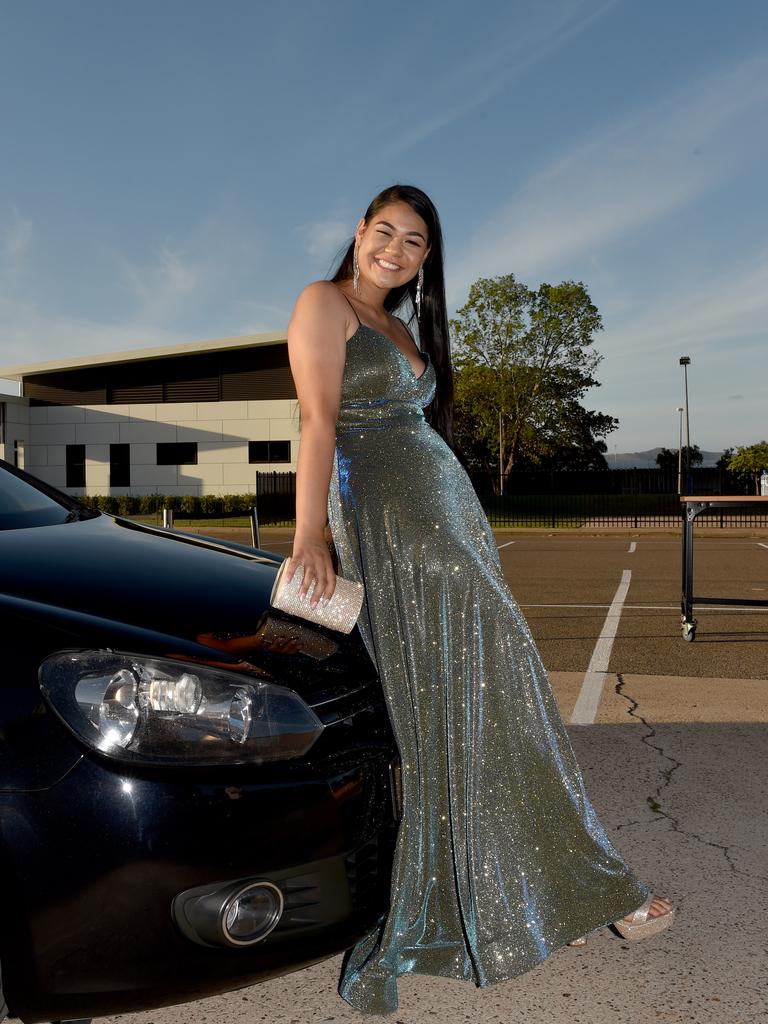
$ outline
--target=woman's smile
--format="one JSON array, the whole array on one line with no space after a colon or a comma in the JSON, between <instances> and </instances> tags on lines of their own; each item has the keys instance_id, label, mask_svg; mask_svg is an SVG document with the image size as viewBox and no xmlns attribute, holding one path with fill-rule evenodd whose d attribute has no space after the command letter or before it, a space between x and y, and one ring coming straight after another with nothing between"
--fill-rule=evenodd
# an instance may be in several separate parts
<instances>
[{"instance_id":1,"label":"woman's smile","mask_svg":"<svg viewBox=\"0 0 768 1024\"><path fill-rule=\"evenodd\" d=\"M390 272L398 271L402 269L399 265L391 262L380 257L374 257L374 262L385 271Z\"/></svg>"}]
</instances>

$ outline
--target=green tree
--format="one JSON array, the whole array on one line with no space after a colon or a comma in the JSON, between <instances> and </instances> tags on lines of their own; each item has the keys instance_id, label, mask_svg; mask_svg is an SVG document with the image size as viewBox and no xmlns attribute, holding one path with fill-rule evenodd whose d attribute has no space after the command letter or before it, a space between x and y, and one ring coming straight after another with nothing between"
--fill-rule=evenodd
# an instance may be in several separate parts
<instances>
[{"instance_id":1,"label":"green tree","mask_svg":"<svg viewBox=\"0 0 768 1024\"><path fill-rule=\"evenodd\" d=\"M586 410L581 403L586 391L599 385L593 374L603 357L592 348L594 335L602 328L601 317L581 282L567 281L555 286L545 283L533 291L510 275L478 280L471 286L467 302L450 322L455 342L456 400L455 434L469 464L480 465L491 473L498 470L500 454L504 478L514 467L531 466L605 467L605 436L619 425L614 417Z\"/></svg>"},{"instance_id":2,"label":"green tree","mask_svg":"<svg viewBox=\"0 0 768 1024\"><path fill-rule=\"evenodd\" d=\"M768 443L764 440L751 446L744 446L737 448L736 453L732 455L728 463L728 471L741 479L753 479L755 483L756 493L759 494L759 481L762 470L768 468Z\"/></svg>"},{"instance_id":3,"label":"green tree","mask_svg":"<svg viewBox=\"0 0 768 1024\"><path fill-rule=\"evenodd\" d=\"M735 449L732 447L727 447L717 460L716 465L717 469L727 470L731 459L735 453Z\"/></svg>"},{"instance_id":4,"label":"green tree","mask_svg":"<svg viewBox=\"0 0 768 1024\"><path fill-rule=\"evenodd\" d=\"M656 463L660 468L677 469L678 465L678 456L679 450L673 450L666 448L662 448L657 454L656 459ZM686 466L686 456L689 455L690 459L690 466L699 466L703 461L703 455L698 444L690 447L684 446L682 450L682 465L684 470Z\"/></svg>"}]
</instances>

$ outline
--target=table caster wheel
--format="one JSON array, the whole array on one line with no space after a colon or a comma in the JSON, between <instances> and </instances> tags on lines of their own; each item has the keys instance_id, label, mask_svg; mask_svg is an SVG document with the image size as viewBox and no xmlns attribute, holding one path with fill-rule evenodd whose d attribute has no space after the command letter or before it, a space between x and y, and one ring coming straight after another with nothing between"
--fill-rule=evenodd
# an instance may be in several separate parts
<instances>
[{"instance_id":1,"label":"table caster wheel","mask_svg":"<svg viewBox=\"0 0 768 1024\"><path fill-rule=\"evenodd\" d=\"M691 642L695 640L696 632L696 623L690 623L686 622L682 624L682 636L685 641Z\"/></svg>"}]
</instances>

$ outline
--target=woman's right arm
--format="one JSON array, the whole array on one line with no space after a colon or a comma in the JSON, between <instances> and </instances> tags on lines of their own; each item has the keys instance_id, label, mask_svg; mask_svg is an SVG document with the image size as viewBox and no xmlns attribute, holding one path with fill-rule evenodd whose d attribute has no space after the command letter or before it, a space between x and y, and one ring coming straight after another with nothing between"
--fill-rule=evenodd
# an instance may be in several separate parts
<instances>
[{"instance_id":1,"label":"woman's right arm","mask_svg":"<svg viewBox=\"0 0 768 1024\"><path fill-rule=\"evenodd\" d=\"M346 318L334 285L326 281L316 281L305 287L297 299L288 327L288 355L301 412L301 428L296 479L296 527L292 554L286 567L286 582L290 580L299 564L304 564L304 575L299 593L303 600L312 581L316 580L311 605L330 599L335 589L336 579L329 550L324 538L328 497L336 440L336 424L339 410L346 353Z\"/></svg>"}]
</instances>

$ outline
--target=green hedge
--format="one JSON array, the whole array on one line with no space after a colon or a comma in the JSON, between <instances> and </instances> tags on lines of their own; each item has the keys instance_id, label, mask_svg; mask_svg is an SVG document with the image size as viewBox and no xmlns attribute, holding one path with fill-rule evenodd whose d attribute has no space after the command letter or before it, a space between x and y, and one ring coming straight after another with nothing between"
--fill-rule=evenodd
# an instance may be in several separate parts
<instances>
[{"instance_id":1,"label":"green hedge","mask_svg":"<svg viewBox=\"0 0 768 1024\"><path fill-rule=\"evenodd\" d=\"M82 498L83 503L108 513L122 515L157 514L165 507L192 517L219 516L223 514L248 514L256 502L256 494L251 494L205 495L201 497L187 495L181 496L172 496L156 494L137 496L125 496L93 495Z\"/></svg>"}]
</instances>

